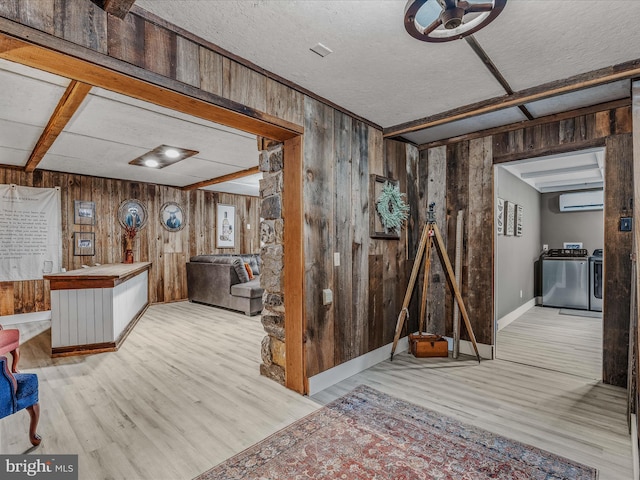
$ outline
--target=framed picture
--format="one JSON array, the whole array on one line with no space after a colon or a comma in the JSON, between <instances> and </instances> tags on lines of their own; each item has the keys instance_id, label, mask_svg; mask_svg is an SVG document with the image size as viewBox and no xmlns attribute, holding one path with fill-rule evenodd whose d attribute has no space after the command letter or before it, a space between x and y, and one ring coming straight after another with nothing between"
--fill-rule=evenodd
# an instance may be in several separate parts
<instances>
[{"instance_id":1,"label":"framed picture","mask_svg":"<svg viewBox=\"0 0 640 480\"><path fill-rule=\"evenodd\" d=\"M121 203L118 210L118 219L120 224L123 228L135 226L139 229L143 228L146 224L148 216L146 207L139 201L135 199L128 199Z\"/></svg>"},{"instance_id":2,"label":"framed picture","mask_svg":"<svg viewBox=\"0 0 640 480\"><path fill-rule=\"evenodd\" d=\"M186 216L181 206L175 202L165 202L160 209L160 222L165 229L173 232L181 230L184 228L186 221Z\"/></svg>"},{"instance_id":3,"label":"framed picture","mask_svg":"<svg viewBox=\"0 0 640 480\"><path fill-rule=\"evenodd\" d=\"M74 224L79 225L95 225L95 202L87 201L80 201L76 200L74 203Z\"/></svg>"},{"instance_id":4,"label":"framed picture","mask_svg":"<svg viewBox=\"0 0 640 480\"><path fill-rule=\"evenodd\" d=\"M216 248L235 248L235 206L229 205L218 204L216 212Z\"/></svg>"},{"instance_id":5,"label":"framed picture","mask_svg":"<svg viewBox=\"0 0 640 480\"><path fill-rule=\"evenodd\" d=\"M500 198L497 198L496 207L496 226L498 235L504 235L504 199Z\"/></svg>"},{"instance_id":6,"label":"framed picture","mask_svg":"<svg viewBox=\"0 0 640 480\"><path fill-rule=\"evenodd\" d=\"M376 200L380 197L382 190L386 183L389 183L396 186L400 183L397 180L373 174L370 177L369 206L370 225L369 232L371 238L390 239L400 239L400 233L394 230L388 231L384 227L376 209Z\"/></svg>"},{"instance_id":7,"label":"framed picture","mask_svg":"<svg viewBox=\"0 0 640 480\"><path fill-rule=\"evenodd\" d=\"M73 239L74 237L74 256L95 256L95 232L74 232Z\"/></svg>"},{"instance_id":8,"label":"framed picture","mask_svg":"<svg viewBox=\"0 0 640 480\"><path fill-rule=\"evenodd\" d=\"M515 226L515 204L509 201L505 201L505 209L506 213L505 224L505 235L510 236L514 236Z\"/></svg>"},{"instance_id":9,"label":"framed picture","mask_svg":"<svg viewBox=\"0 0 640 480\"><path fill-rule=\"evenodd\" d=\"M521 205L516 205L516 220L515 235L519 237L520 236L522 236L523 232L523 206Z\"/></svg>"}]
</instances>

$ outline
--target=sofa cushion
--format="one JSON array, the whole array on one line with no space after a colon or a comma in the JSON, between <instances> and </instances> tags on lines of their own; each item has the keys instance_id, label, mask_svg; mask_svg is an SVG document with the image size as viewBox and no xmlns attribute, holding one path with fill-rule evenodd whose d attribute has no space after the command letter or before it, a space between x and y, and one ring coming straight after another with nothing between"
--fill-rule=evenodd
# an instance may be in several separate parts
<instances>
[{"instance_id":1,"label":"sofa cushion","mask_svg":"<svg viewBox=\"0 0 640 480\"><path fill-rule=\"evenodd\" d=\"M203 263L226 264L231 265L233 261L234 261L236 257L229 255L219 254L221 255L214 254L210 255L199 255L191 257L190 261L196 263Z\"/></svg>"},{"instance_id":2,"label":"sofa cushion","mask_svg":"<svg viewBox=\"0 0 640 480\"><path fill-rule=\"evenodd\" d=\"M245 268L242 258L238 257L234 257L234 259L231 265L232 265L238 276L240 283L245 283L250 281L250 279L246 269Z\"/></svg>"},{"instance_id":3,"label":"sofa cushion","mask_svg":"<svg viewBox=\"0 0 640 480\"><path fill-rule=\"evenodd\" d=\"M242 254L238 256L240 256L245 263L249 263L250 264L253 275L260 275L260 259L259 255L253 254Z\"/></svg>"},{"instance_id":4,"label":"sofa cushion","mask_svg":"<svg viewBox=\"0 0 640 480\"><path fill-rule=\"evenodd\" d=\"M260 283L259 277L253 278L255 279L245 283L236 284L231 286L231 294L235 296L247 298L261 298L264 290L261 288Z\"/></svg>"},{"instance_id":5,"label":"sofa cushion","mask_svg":"<svg viewBox=\"0 0 640 480\"><path fill-rule=\"evenodd\" d=\"M245 262L244 265L250 280L254 279L254 275L250 265L248 265L250 264Z\"/></svg>"}]
</instances>

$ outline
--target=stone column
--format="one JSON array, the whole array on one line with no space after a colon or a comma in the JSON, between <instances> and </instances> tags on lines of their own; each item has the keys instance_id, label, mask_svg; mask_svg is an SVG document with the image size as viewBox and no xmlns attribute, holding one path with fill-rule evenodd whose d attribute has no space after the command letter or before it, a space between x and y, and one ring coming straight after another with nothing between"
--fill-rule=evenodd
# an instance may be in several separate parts
<instances>
[{"instance_id":1,"label":"stone column","mask_svg":"<svg viewBox=\"0 0 640 480\"><path fill-rule=\"evenodd\" d=\"M261 286L264 290L263 299L262 324L267 334L262 341L262 363L259 368L261 374L284 385L285 381L285 321L283 279L283 236L284 222L282 216L283 165L283 144L277 144L260 153L260 169L263 173L263 178L260 182L261 212L262 221L260 226L261 252L262 265L260 278Z\"/></svg>"}]
</instances>

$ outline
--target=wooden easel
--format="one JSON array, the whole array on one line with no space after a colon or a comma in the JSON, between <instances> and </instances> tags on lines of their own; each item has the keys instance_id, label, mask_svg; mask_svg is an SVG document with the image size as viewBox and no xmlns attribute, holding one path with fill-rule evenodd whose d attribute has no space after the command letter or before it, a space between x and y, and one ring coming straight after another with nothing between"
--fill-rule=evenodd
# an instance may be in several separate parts
<instances>
[{"instance_id":1,"label":"wooden easel","mask_svg":"<svg viewBox=\"0 0 640 480\"><path fill-rule=\"evenodd\" d=\"M478 361L481 361L476 341L462 297L456 281L453 269L449 260L441 234L436 224L434 211L435 203L430 203L427 221L422 233L417 253L404 299L401 312L398 317L391 354L392 359L403 328L404 322L408 314L408 309L422 261L426 251L424 276L419 324L419 332L423 331L425 320L427 292L431 259L431 247L435 244L442 264L445 268L448 284L453 292L475 351Z\"/></svg>"}]
</instances>

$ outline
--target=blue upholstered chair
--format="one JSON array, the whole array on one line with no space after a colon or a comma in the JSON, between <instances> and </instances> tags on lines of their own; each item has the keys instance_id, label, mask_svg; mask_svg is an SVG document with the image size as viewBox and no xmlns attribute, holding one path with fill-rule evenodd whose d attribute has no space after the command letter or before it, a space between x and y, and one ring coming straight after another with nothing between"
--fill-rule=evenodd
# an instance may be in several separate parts
<instances>
[{"instance_id":1,"label":"blue upholstered chair","mask_svg":"<svg viewBox=\"0 0 640 480\"><path fill-rule=\"evenodd\" d=\"M32 445L36 446L40 444L42 438L36 433L39 417L38 388L38 378L36 374L28 374L20 373L12 374L8 367L8 362L6 357L0 355L0 419L26 408L30 416L29 438Z\"/></svg>"}]
</instances>

